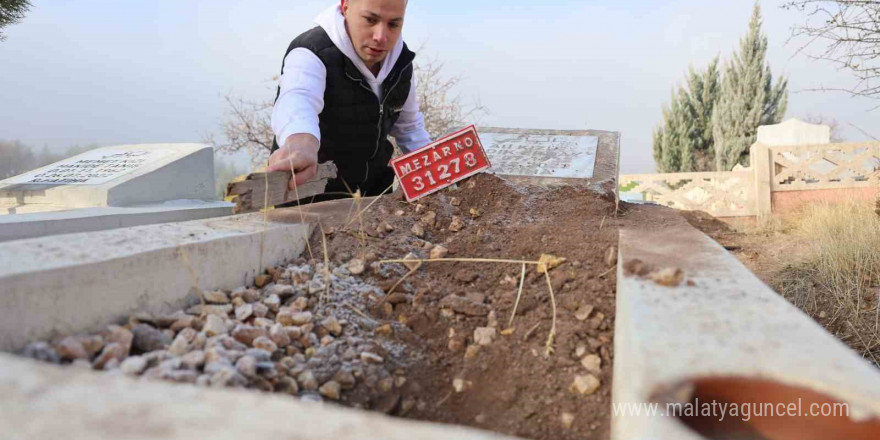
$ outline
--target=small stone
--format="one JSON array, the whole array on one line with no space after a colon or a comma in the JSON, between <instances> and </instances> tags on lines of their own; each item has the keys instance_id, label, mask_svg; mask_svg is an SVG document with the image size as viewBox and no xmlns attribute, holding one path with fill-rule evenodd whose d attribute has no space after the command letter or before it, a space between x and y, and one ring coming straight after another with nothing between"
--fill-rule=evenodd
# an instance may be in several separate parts
<instances>
[{"instance_id":1,"label":"small stone","mask_svg":"<svg viewBox=\"0 0 880 440\"><path fill-rule=\"evenodd\" d=\"M425 206L422 204L417 204L415 208L415 213L418 214L424 211L425 210Z\"/></svg>"},{"instance_id":2,"label":"small stone","mask_svg":"<svg viewBox=\"0 0 880 440\"><path fill-rule=\"evenodd\" d=\"M447 256L449 252L448 248L441 245L435 245L430 252L430 259L441 259Z\"/></svg>"},{"instance_id":3,"label":"small stone","mask_svg":"<svg viewBox=\"0 0 880 440\"><path fill-rule=\"evenodd\" d=\"M576 320L583 321L587 320L592 313L594 309L594 305L582 305L575 313Z\"/></svg>"},{"instance_id":4,"label":"small stone","mask_svg":"<svg viewBox=\"0 0 880 440\"><path fill-rule=\"evenodd\" d=\"M136 376L142 374L146 369L148 365L148 360L140 356L133 356L126 359L121 363L120 368L124 375Z\"/></svg>"},{"instance_id":5,"label":"small stone","mask_svg":"<svg viewBox=\"0 0 880 440\"><path fill-rule=\"evenodd\" d=\"M170 330L176 333L180 331L185 328L190 328L194 327L196 321L196 317L189 315L185 315L177 320L170 326Z\"/></svg>"},{"instance_id":6,"label":"small stone","mask_svg":"<svg viewBox=\"0 0 880 440\"><path fill-rule=\"evenodd\" d=\"M356 384L356 379L350 371L340 370L332 377L334 381L340 384L341 388L345 390L350 390L354 388Z\"/></svg>"},{"instance_id":7,"label":"small stone","mask_svg":"<svg viewBox=\"0 0 880 440\"><path fill-rule=\"evenodd\" d=\"M573 393L585 396L591 395L597 391L601 384L597 378L591 374L584 376L575 376L574 380L569 389Z\"/></svg>"},{"instance_id":8,"label":"small stone","mask_svg":"<svg viewBox=\"0 0 880 440\"><path fill-rule=\"evenodd\" d=\"M83 347L91 358L101 351L104 345L104 338L99 335L90 336L78 337Z\"/></svg>"},{"instance_id":9,"label":"small stone","mask_svg":"<svg viewBox=\"0 0 880 440\"><path fill-rule=\"evenodd\" d=\"M464 227L464 224L460 217L456 216L453 216L451 223L448 228L449 230L453 232L457 232L461 231Z\"/></svg>"},{"instance_id":10,"label":"small stone","mask_svg":"<svg viewBox=\"0 0 880 440\"><path fill-rule=\"evenodd\" d=\"M278 350L278 346L270 339L264 336L256 338L253 342L253 347L255 348L264 350L270 353L273 353Z\"/></svg>"},{"instance_id":11,"label":"small stone","mask_svg":"<svg viewBox=\"0 0 880 440\"><path fill-rule=\"evenodd\" d=\"M349 271L352 275L359 275L365 272L365 264L363 260L356 258L348 261L347 267Z\"/></svg>"},{"instance_id":12,"label":"small stone","mask_svg":"<svg viewBox=\"0 0 880 440\"><path fill-rule=\"evenodd\" d=\"M161 331L147 324L138 324L132 327L133 339L133 347L138 351L142 353L165 349L172 343L173 339Z\"/></svg>"},{"instance_id":13,"label":"small stone","mask_svg":"<svg viewBox=\"0 0 880 440\"><path fill-rule=\"evenodd\" d=\"M335 317L329 317L321 322L321 325L334 336L337 337L341 335L343 331L343 327Z\"/></svg>"},{"instance_id":14,"label":"small stone","mask_svg":"<svg viewBox=\"0 0 880 440\"><path fill-rule=\"evenodd\" d=\"M601 374L601 358L595 354L591 354L583 357L581 361L582 366L589 372L597 376Z\"/></svg>"},{"instance_id":15,"label":"small stone","mask_svg":"<svg viewBox=\"0 0 880 440\"><path fill-rule=\"evenodd\" d=\"M411 261L407 261L403 263L408 269L413 270L417 269L422 264L420 260L419 256L411 252L402 259L405 260L413 260Z\"/></svg>"},{"instance_id":16,"label":"small stone","mask_svg":"<svg viewBox=\"0 0 880 440\"><path fill-rule=\"evenodd\" d=\"M257 359L251 356L243 356L236 361L235 366L237 371L246 377L251 378L256 376Z\"/></svg>"},{"instance_id":17,"label":"small stone","mask_svg":"<svg viewBox=\"0 0 880 440\"><path fill-rule=\"evenodd\" d=\"M88 360L90 357L88 353L79 339L72 337L67 337L56 343L54 349L61 358L71 360L84 359Z\"/></svg>"},{"instance_id":18,"label":"small stone","mask_svg":"<svg viewBox=\"0 0 880 440\"><path fill-rule=\"evenodd\" d=\"M820 311L819 316L820 319L823 319L827 317L827 313L824 311Z\"/></svg>"},{"instance_id":19,"label":"small stone","mask_svg":"<svg viewBox=\"0 0 880 440\"><path fill-rule=\"evenodd\" d=\"M284 325L277 323L271 327L269 331L269 337L277 346L281 347L285 347L291 344L292 342L288 332L286 331Z\"/></svg>"},{"instance_id":20,"label":"small stone","mask_svg":"<svg viewBox=\"0 0 880 440\"><path fill-rule=\"evenodd\" d=\"M294 301L292 305L296 310L301 311L306 310L308 307L309 302L307 298L305 297L299 297Z\"/></svg>"},{"instance_id":21,"label":"small stone","mask_svg":"<svg viewBox=\"0 0 880 440\"><path fill-rule=\"evenodd\" d=\"M385 393L389 393L394 387L394 377L386 377L386 378L379 380L377 384L377 388L380 392Z\"/></svg>"},{"instance_id":22,"label":"small stone","mask_svg":"<svg viewBox=\"0 0 880 440\"><path fill-rule=\"evenodd\" d=\"M106 369L111 360L115 360L117 363L123 361L127 356L127 352L121 344L116 342L106 344L102 351L94 361L93 364L93 368L99 370Z\"/></svg>"},{"instance_id":23,"label":"small stone","mask_svg":"<svg viewBox=\"0 0 880 440\"><path fill-rule=\"evenodd\" d=\"M472 208L469 210L469 214L470 214L472 218L476 219L482 216L481 212L478 209L474 208Z\"/></svg>"},{"instance_id":24,"label":"small stone","mask_svg":"<svg viewBox=\"0 0 880 440\"><path fill-rule=\"evenodd\" d=\"M606 266L611 267L617 263L618 253L616 246L612 246L607 249L604 259Z\"/></svg>"},{"instance_id":25,"label":"small stone","mask_svg":"<svg viewBox=\"0 0 880 440\"><path fill-rule=\"evenodd\" d=\"M397 210L396 212L395 210L395 216L396 216L400 217L405 215L405 211L401 210Z\"/></svg>"},{"instance_id":26,"label":"small stone","mask_svg":"<svg viewBox=\"0 0 880 440\"><path fill-rule=\"evenodd\" d=\"M242 298L245 302L249 303L253 303L258 301L261 297L260 292L254 289L246 289L242 294Z\"/></svg>"},{"instance_id":27,"label":"small stone","mask_svg":"<svg viewBox=\"0 0 880 440\"><path fill-rule=\"evenodd\" d=\"M455 378L453 381L453 387L456 393L460 393L464 391L466 385L464 379L459 378Z\"/></svg>"},{"instance_id":28,"label":"small stone","mask_svg":"<svg viewBox=\"0 0 880 440\"><path fill-rule=\"evenodd\" d=\"M393 232L396 228L388 222L384 222L380 225L380 229L387 233Z\"/></svg>"},{"instance_id":29,"label":"small stone","mask_svg":"<svg viewBox=\"0 0 880 440\"><path fill-rule=\"evenodd\" d=\"M185 354L188 350L189 344L186 340L182 335L182 331L174 340L168 349L169 353L175 356L181 356Z\"/></svg>"},{"instance_id":30,"label":"small stone","mask_svg":"<svg viewBox=\"0 0 880 440\"><path fill-rule=\"evenodd\" d=\"M263 300L262 304L270 310L274 312L278 312L281 302L281 298L277 295L273 294Z\"/></svg>"},{"instance_id":31,"label":"small stone","mask_svg":"<svg viewBox=\"0 0 880 440\"><path fill-rule=\"evenodd\" d=\"M336 382L331 380L326 383L319 388L319 391L321 395L329 399L338 401L341 397L341 385Z\"/></svg>"},{"instance_id":32,"label":"small stone","mask_svg":"<svg viewBox=\"0 0 880 440\"><path fill-rule=\"evenodd\" d=\"M458 338L454 338L449 340L447 345L448 349L452 352L457 352L461 351L464 347L464 341Z\"/></svg>"},{"instance_id":33,"label":"small stone","mask_svg":"<svg viewBox=\"0 0 880 440\"><path fill-rule=\"evenodd\" d=\"M110 325L108 328L105 338L106 343L118 343L121 349L122 349L123 355L120 361L127 357L131 349L134 336L128 329L114 325Z\"/></svg>"},{"instance_id":34,"label":"small stone","mask_svg":"<svg viewBox=\"0 0 880 440\"><path fill-rule=\"evenodd\" d=\"M487 418L484 414L478 414L475 418L475 422L479 424L482 424L486 422Z\"/></svg>"},{"instance_id":35,"label":"small stone","mask_svg":"<svg viewBox=\"0 0 880 440\"><path fill-rule=\"evenodd\" d=\"M587 351L587 347L583 344L579 344L576 348L575 353L575 357L579 359L583 357L585 355Z\"/></svg>"},{"instance_id":36,"label":"small stone","mask_svg":"<svg viewBox=\"0 0 880 440\"><path fill-rule=\"evenodd\" d=\"M299 312L292 314L290 320L290 324L284 324L287 325L292 325L299 326L307 324L311 322L313 318L312 312Z\"/></svg>"},{"instance_id":37,"label":"small stone","mask_svg":"<svg viewBox=\"0 0 880 440\"><path fill-rule=\"evenodd\" d=\"M564 429L571 429L575 420L575 416L574 415L570 413L564 412L561 416L561 421Z\"/></svg>"},{"instance_id":38,"label":"small stone","mask_svg":"<svg viewBox=\"0 0 880 440\"><path fill-rule=\"evenodd\" d=\"M231 336L237 341L249 346L253 346L253 341L259 337L268 335L264 328L243 324L238 324L231 333Z\"/></svg>"},{"instance_id":39,"label":"small stone","mask_svg":"<svg viewBox=\"0 0 880 440\"><path fill-rule=\"evenodd\" d=\"M436 212L432 211L428 211L424 216L420 218L419 222L423 225L427 227L432 228L435 226L437 217Z\"/></svg>"},{"instance_id":40,"label":"small stone","mask_svg":"<svg viewBox=\"0 0 880 440\"><path fill-rule=\"evenodd\" d=\"M207 336L211 337L212 336L227 334L228 332L224 319L219 316L215 315L208 315L203 330Z\"/></svg>"},{"instance_id":41,"label":"small stone","mask_svg":"<svg viewBox=\"0 0 880 440\"><path fill-rule=\"evenodd\" d=\"M27 345L23 353L24 356L40 361L52 363L60 363L61 358L57 352L47 342L35 342Z\"/></svg>"},{"instance_id":42,"label":"small stone","mask_svg":"<svg viewBox=\"0 0 880 440\"><path fill-rule=\"evenodd\" d=\"M480 345L471 345L467 347L465 355L465 359L473 359L477 357L479 353L480 349Z\"/></svg>"},{"instance_id":43,"label":"small stone","mask_svg":"<svg viewBox=\"0 0 880 440\"><path fill-rule=\"evenodd\" d=\"M474 330L474 339L475 343L482 346L486 346L490 345L493 341L496 335L496 329L489 327L480 327Z\"/></svg>"},{"instance_id":44,"label":"small stone","mask_svg":"<svg viewBox=\"0 0 880 440\"><path fill-rule=\"evenodd\" d=\"M313 371L307 370L300 373L297 377L297 381L301 387L303 389L307 391L314 391L318 390L319 386L318 382L315 377Z\"/></svg>"},{"instance_id":45,"label":"small stone","mask_svg":"<svg viewBox=\"0 0 880 440\"><path fill-rule=\"evenodd\" d=\"M235 316L236 320L241 321L246 321L249 317L253 315L254 310L253 305L246 303L235 309Z\"/></svg>"},{"instance_id":46,"label":"small stone","mask_svg":"<svg viewBox=\"0 0 880 440\"><path fill-rule=\"evenodd\" d=\"M320 293L324 291L326 286L324 279L318 277L314 277L308 284L308 291L310 295L314 295Z\"/></svg>"},{"instance_id":47,"label":"small stone","mask_svg":"<svg viewBox=\"0 0 880 440\"><path fill-rule=\"evenodd\" d=\"M457 197L451 197L450 202L451 205L454 206L460 206L461 202L461 200Z\"/></svg>"},{"instance_id":48,"label":"small stone","mask_svg":"<svg viewBox=\"0 0 880 440\"><path fill-rule=\"evenodd\" d=\"M423 238L425 235L425 230L423 226L419 223L415 223L412 228L411 231L414 236L419 238Z\"/></svg>"},{"instance_id":49,"label":"small stone","mask_svg":"<svg viewBox=\"0 0 880 440\"><path fill-rule=\"evenodd\" d=\"M495 311L493 310L489 312L487 319L487 327L496 328L498 327L497 315Z\"/></svg>"},{"instance_id":50,"label":"small stone","mask_svg":"<svg viewBox=\"0 0 880 440\"><path fill-rule=\"evenodd\" d=\"M195 370L200 368L205 365L206 359L207 357L205 352L201 350L196 350L186 354L181 357L182 366L186 368L191 370Z\"/></svg>"},{"instance_id":51,"label":"small stone","mask_svg":"<svg viewBox=\"0 0 880 440\"><path fill-rule=\"evenodd\" d=\"M440 307L444 309L450 309L457 313L459 313L470 316L486 316L489 314L489 310L486 305L474 302L466 298L452 294L443 298L440 302Z\"/></svg>"},{"instance_id":52,"label":"small stone","mask_svg":"<svg viewBox=\"0 0 880 440\"><path fill-rule=\"evenodd\" d=\"M191 307L186 311L188 314L200 316L205 315L215 315L219 316L226 317L233 311L233 306L230 304L225 304L223 305L198 305Z\"/></svg>"},{"instance_id":53,"label":"small stone","mask_svg":"<svg viewBox=\"0 0 880 440\"><path fill-rule=\"evenodd\" d=\"M204 292L203 295L205 301L210 304L226 304L230 303L230 300L226 293L218 290L219 291L212 291Z\"/></svg>"},{"instance_id":54,"label":"small stone","mask_svg":"<svg viewBox=\"0 0 880 440\"><path fill-rule=\"evenodd\" d=\"M391 325L389 324L384 324L384 325L378 327L373 331L377 334L386 335L393 333L393 329Z\"/></svg>"},{"instance_id":55,"label":"small stone","mask_svg":"<svg viewBox=\"0 0 880 440\"><path fill-rule=\"evenodd\" d=\"M279 392L291 395L298 395L299 391L299 387L295 379L285 376L279 379L276 387L276 391Z\"/></svg>"},{"instance_id":56,"label":"small stone","mask_svg":"<svg viewBox=\"0 0 880 440\"><path fill-rule=\"evenodd\" d=\"M361 352L360 357L361 361L368 364L380 364L384 362L384 359L380 356L374 353L370 352Z\"/></svg>"},{"instance_id":57,"label":"small stone","mask_svg":"<svg viewBox=\"0 0 880 440\"><path fill-rule=\"evenodd\" d=\"M256 287L261 288L262 288L268 284L272 279L272 277L268 275L258 275L257 277L256 275L254 282Z\"/></svg>"},{"instance_id":58,"label":"small stone","mask_svg":"<svg viewBox=\"0 0 880 440\"><path fill-rule=\"evenodd\" d=\"M684 278L684 274L682 270L678 268L669 267L651 274L651 279L656 283L668 287L676 287L680 285Z\"/></svg>"}]
</instances>

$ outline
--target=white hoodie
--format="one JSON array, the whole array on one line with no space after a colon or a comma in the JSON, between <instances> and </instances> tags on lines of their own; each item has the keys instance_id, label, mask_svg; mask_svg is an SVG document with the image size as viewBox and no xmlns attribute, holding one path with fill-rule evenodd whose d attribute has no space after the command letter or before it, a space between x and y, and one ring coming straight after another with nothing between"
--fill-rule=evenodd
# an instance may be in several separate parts
<instances>
[{"instance_id":1,"label":"white hoodie","mask_svg":"<svg viewBox=\"0 0 880 440\"><path fill-rule=\"evenodd\" d=\"M280 95L274 106L272 117L272 127L280 145L291 135L306 133L311 134L320 140L319 117L324 105L323 97L326 85L326 68L319 58L309 50L304 48L297 48L290 52L284 60L284 73L280 79ZM338 3L324 11L314 21L324 29L337 48L352 61L362 74L376 95L381 101L382 85L401 54L403 46L403 38L399 40L384 61L378 76L374 75L356 53L345 26L345 20ZM414 75L409 96L400 113L399 118L389 134L394 137L399 147L405 151L413 151L430 143L430 138L425 129L424 118L419 109Z\"/></svg>"}]
</instances>

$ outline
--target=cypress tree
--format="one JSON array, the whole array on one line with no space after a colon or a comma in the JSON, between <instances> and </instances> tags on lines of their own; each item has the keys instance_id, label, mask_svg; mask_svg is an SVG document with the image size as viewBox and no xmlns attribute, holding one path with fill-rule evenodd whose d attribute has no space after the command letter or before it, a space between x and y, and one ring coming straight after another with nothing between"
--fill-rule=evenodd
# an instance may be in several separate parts
<instances>
[{"instance_id":1,"label":"cypress tree","mask_svg":"<svg viewBox=\"0 0 880 440\"><path fill-rule=\"evenodd\" d=\"M654 157L659 172L681 172L706 171L714 169L714 156L712 136L711 118L719 87L718 61L717 57L704 72L697 72L691 67L684 87L680 86L673 92L669 106L663 108L663 124L654 130Z\"/></svg>"},{"instance_id":2,"label":"cypress tree","mask_svg":"<svg viewBox=\"0 0 880 440\"><path fill-rule=\"evenodd\" d=\"M756 3L750 21L748 34L740 41L740 49L727 64L722 78L720 94L713 113L712 122L715 151L715 163L717 171L729 171L737 164L748 165L749 149L756 139L757 129L760 125L775 124L781 121L785 113L787 105L787 80L782 78L774 85L771 71L765 60L768 43L766 35L761 31L762 19L760 6Z\"/></svg>"}]
</instances>

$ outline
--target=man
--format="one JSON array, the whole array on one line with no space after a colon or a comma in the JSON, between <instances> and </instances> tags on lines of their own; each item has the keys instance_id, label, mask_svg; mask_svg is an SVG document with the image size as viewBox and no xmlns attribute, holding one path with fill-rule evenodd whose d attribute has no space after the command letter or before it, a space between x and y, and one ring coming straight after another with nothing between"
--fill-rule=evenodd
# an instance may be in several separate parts
<instances>
[{"instance_id":1,"label":"man","mask_svg":"<svg viewBox=\"0 0 880 440\"><path fill-rule=\"evenodd\" d=\"M430 144L416 94L412 63L415 56L401 39L407 0L343 0L316 18L318 26L302 34L291 43L285 56L272 119L276 142L269 160L269 171L295 170L289 188L314 178L318 162L334 161L339 171L339 177L328 184L326 193L347 193L347 187L366 196L379 195L393 183L394 173L388 165L394 149L386 136L391 135L405 153ZM319 200L337 198L341 195L326 195Z\"/></svg>"}]
</instances>

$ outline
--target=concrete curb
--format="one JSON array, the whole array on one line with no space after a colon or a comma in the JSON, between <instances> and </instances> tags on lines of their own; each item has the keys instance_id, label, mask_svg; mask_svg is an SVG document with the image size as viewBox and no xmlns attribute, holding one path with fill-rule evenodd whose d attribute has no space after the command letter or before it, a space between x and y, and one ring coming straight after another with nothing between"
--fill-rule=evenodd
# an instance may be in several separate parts
<instances>
[{"instance_id":1,"label":"concrete curb","mask_svg":"<svg viewBox=\"0 0 880 440\"><path fill-rule=\"evenodd\" d=\"M14 351L22 348L30 341L47 339L57 334L67 334L96 330L109 323L125 319L133 312L164 313L179 308L188 302L198 301L184 255L198 276L200 289L231 289L248 284L264 268L299 256L305 247L305 240L312 226L293 223L265 222L261 213L240 216L129 228L0 243L0 351Z\"/></svg>"},{"instance_id":2,"label":"concrete curb","mask_svg":"<svg viewBox=\"0 0 880 440\"><path fill-rule=\"evenodd\" d=\"M106 374L42 364L0 353L0 431L7 440L31 440L57 438L73 440L190 440L201 439L224 440L261 439L309 440L327 439L340 440L502 440L511 438L461 427L408 421L376 413L342 408L328 404L303 403L290 397L238 390L204 389L192 386L137 380Z\"/></svg>"},{"instance_id":3,"label":"concrete curb","mask_svg":"<svg viewBox=\"0 0 880 440\"><path fill-rule=\"evenodd\" d=\"M663 395L685 390L695 381L708 378L741 378L765 381L817 392L849 405L852 419L857 421L880 416L880 372L763 283L721 246L677 216L678 220L659 230L624 230L620 231L613 398L614 405L638 404L656 402ZM619 414L612 419L612 439L702 439L674 417ZM637 259L654 268L679 267L694 286L664 287L646 278L628 274L625 268Z\"/></svg>"}]
</instances>

